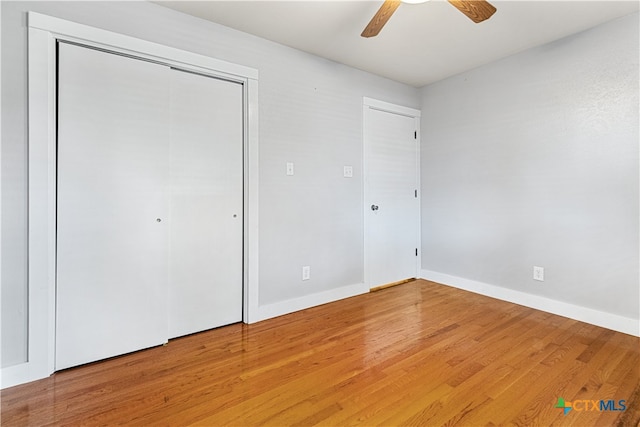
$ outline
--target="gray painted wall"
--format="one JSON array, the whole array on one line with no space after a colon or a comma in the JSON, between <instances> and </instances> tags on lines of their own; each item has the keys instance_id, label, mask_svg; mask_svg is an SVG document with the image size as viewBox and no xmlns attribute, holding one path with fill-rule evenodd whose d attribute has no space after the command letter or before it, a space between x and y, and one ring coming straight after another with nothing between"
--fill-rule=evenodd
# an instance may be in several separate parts
<instances>
[{"instance_id":1,"label":"gray painted wall","mask_svg":"<svg viewBox=\"0 0 640 427\"><path fill-rule=\"evenodd\" d=\"M637 13L573 36L510 57L423 88L422 119L422 269L516 290L634 319L639 316L639 71L639 18ZM532 281L533 265L545 267L545 282Z\"/></svg>"},{"instance_id":2,"label":"gray painted wall","mask_svg":"<svg viewBox=\"0 0 640 427\"><path fill-rule=\"evenodd\" d=\"M30 10L148 40L259 69L259 140L260 184L259 207L260 305L269 304L363 282L362 157L362 97L367 96L419 109L420 95L417 89L385 79L252 36L182 14L154 4L138 2L2 2L2 15L2 367L26 361L26 280L27 160L26 11ZM302 265L311 265L311 280L301 282ZM286 161L295 162L296 173L292 178L285 175ZM354 178L346 179L342 177L344 165L354 165Z\"/></svg>"}]
</instances>

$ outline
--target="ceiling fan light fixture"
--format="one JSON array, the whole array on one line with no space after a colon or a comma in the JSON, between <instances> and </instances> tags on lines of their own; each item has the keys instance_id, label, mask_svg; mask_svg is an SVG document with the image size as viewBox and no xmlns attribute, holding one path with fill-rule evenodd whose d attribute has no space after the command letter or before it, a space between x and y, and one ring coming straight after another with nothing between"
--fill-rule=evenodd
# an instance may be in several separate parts
<instances>
[{"instance_id":1,"label":"ceiling fan light fixture","mask_svg":"<svg viewBox=\"0 0 640 427\"><path fill-rule=\"evenodd\" d=\"M377 36L381 30L401 3L417 4L425 2L429 0L385 0L360 36L367 38ZM452 5L474 22L479 23L491 17L496 12L496 8L486 0L446 0Z\"/></svg>"}]
</instances>

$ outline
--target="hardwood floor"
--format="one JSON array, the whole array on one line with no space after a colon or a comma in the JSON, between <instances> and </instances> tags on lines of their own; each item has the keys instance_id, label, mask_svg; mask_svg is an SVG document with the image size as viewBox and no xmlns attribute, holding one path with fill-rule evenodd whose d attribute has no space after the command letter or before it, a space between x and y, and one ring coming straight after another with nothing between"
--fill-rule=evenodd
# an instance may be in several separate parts
<instances>
[{"instance_id":1,"label":"hardwood floor","mask_svg":"<svg viewBox=\"0 0 640 427\"><path fill-rule=\"evenodd\" d=\"M591 325L421 280L250 325L238 324L173 340L167 345L63 371L39 381L1 391L2 426L89 425L263 425L286 426L322 425L326 426L369 425L471 426L502 425L535 426L559 425L578 426L638 425L640 418L640 351L638 338ZM597 411L600 400L625 403L626 411ZM561 397L575 406L565 416L563 409L555 407Z\"/></svg>"}]
</instances>

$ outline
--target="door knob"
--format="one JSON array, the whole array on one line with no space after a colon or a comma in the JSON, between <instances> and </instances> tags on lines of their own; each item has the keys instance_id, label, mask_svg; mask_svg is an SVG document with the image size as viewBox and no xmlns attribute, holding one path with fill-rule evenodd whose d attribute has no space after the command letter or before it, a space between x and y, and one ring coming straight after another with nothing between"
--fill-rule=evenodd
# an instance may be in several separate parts
<instances>
[{"instance_id":1,"label":"door knob","mask_svg":"<svg viewBox=\"0 0 640 427\"><path fill-rule=\"evenodd\" d=\"M374 204L371 205L371 210L374 211L378 210L379 208L380 207Z\"/></svg>"}]
</instances>

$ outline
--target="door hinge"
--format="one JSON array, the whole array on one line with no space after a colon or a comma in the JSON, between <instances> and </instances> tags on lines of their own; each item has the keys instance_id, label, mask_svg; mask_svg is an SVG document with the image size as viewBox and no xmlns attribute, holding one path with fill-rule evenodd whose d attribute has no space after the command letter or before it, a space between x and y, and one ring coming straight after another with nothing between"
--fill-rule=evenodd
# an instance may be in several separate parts
<instances>
[{"instance_id":1,"label":"door hinge","mask_svg":"<svg viewBox=\"0 0 640 427\"><path fill-rule=\"evenodd\" d=\"M418 140L417 139L417 131L414 131L414 139Z\"/></svg>"},{"instance_id":2,"label":"door hinge","mask_svg":"<svg viewBox=\"0 0 640 427\"><path fill-rule=\"evenodd\" d=\"M415 252L415 256L418 256L418 250L416 247Z\"/></svg>"},{"instance_id":3,"label":"door hinge","mask_svg":"<svg viewBox=\"0 0 640 427\"><path fill-rule=\"evenodd\" d=\"M414 197L417 198L417 190L418 189L414 190Z\"/></svg>"}]
</instances>

